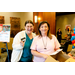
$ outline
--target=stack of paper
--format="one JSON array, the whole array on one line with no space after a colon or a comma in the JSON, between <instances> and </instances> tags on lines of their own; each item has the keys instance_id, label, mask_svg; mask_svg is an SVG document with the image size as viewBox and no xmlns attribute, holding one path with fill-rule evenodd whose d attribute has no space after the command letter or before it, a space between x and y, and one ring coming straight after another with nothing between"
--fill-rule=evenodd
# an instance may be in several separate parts
<instances>
[{"instance_id":1,"label":"stack of paper","mask_svg":"<svg viewBox=\"0 0 75 75\"><path fill-rule=\"evenodd\" d=\"M49 55L55 55L61 51L62 51L62 49L58 49L58 50L54 52L51 54Z\"/></svg>"}]
</instances>

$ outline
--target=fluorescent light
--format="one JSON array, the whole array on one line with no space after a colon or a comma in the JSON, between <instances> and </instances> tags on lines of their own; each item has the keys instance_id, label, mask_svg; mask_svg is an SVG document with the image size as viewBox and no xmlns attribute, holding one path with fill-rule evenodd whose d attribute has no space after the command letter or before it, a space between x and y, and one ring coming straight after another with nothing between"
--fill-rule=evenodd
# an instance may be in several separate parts
<instances>
[{"instance_id":1,"label":"fluorescent light","mask_svg":"<svg viewBox=\"0 0 75 75\"><path fill-rule=\"evenodd\" d=\"M35 16L35 23L37 23L37 16Z\"/></svg>"}]
</instances>

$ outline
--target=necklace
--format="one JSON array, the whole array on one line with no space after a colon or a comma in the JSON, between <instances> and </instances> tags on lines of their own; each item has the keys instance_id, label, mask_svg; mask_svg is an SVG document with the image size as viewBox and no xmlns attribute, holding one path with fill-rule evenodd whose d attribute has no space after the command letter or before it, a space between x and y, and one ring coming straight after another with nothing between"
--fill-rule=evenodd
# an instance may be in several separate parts
<instances>
[{"instance_id":1,"label":"necklace","mask_svg":"<svg viewBox=\"0 0 75 75\"><path fill-rule=\"evenodd\" d=\"M47 48L47 36L46 39L46 44L44 41L42 36L42 39L45 51Z\"/></svg>"}]
</instances>

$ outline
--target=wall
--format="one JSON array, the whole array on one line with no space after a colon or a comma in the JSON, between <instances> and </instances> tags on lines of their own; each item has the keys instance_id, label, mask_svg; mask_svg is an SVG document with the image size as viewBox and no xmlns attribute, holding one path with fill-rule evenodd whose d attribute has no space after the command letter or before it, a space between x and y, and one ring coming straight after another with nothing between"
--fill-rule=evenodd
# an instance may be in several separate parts
<instances>
[{"instance_id":1,"label":"wall","mask_svg":"<svg viewBox=\"0 0 75 75\"><path fill-rule=\"evenodd\" d=\"M21 28L24 28L25 21L28 20L32 20L33 22L33 12L21 12Z\"/></svg>"},{"instance_id":2,"label":"wall","mask_svg":"<svg viewBox=\"0 0 75 75\"><path fill-rule=\"evenodd\" d=\"M24 24L26 20L32 20L33 22L33 12L0 12L0 16L4 16L4 21L5 19L4 23L6 24L10 24L10 17L16 17L20 18L20 22L21 20L20 25L21 25L20 28L24 28Z\"/></svg>"},{"instance_id":3,"label":"wall","mask_svg":"<svg viewBox=\"0 0 75 75\"><path fill-rule=\"evenodd\" d=\"M67 15L57 16L56 19L56 33L59 27L60 28L61 28L62 33L62 37L63 39L66 34L65 27L67 25L71 25L72 30L73 29L75 25L75 14L69 14L71 15Z\"/></svg>"},{"instance_id":4,"label":"wall","mask_svg":"<svg viewBox=\"0 0 75 75\"><path fill-rule=\"evenodd\" d=\"M20 19L20 14L22 13L19 12L0 12L0 16L4 16L4 18L5 22L4 20L5 24L10 24L10 17L19 17Z\"/></svg>"}]
</instances>

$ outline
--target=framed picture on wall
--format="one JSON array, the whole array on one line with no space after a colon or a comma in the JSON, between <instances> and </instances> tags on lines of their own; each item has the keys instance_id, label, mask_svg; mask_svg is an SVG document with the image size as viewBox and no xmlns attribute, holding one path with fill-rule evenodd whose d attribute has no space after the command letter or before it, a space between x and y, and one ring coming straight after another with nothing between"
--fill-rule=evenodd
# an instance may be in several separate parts
<instances>
[{"instance_id":1,"label":"framed picture on wall","mask_svg":"<svg viewBox=\"0 0 75 75\"><path fill-rule=\"evenodd\" d=\"M10 36L13 37L20 31L20 18L16 17L10 17L11 30L11 32Z\"/></svg>"},{"instance_id":2,"label":"framed picture on wall","mask_svg":"<svg viewBox=\"0 0 75 75\"><path fill-rule=\"evenodd\" d=\"M4 16L0 16L0 24L4 24Z\"/></svg>"}]
</instances>

